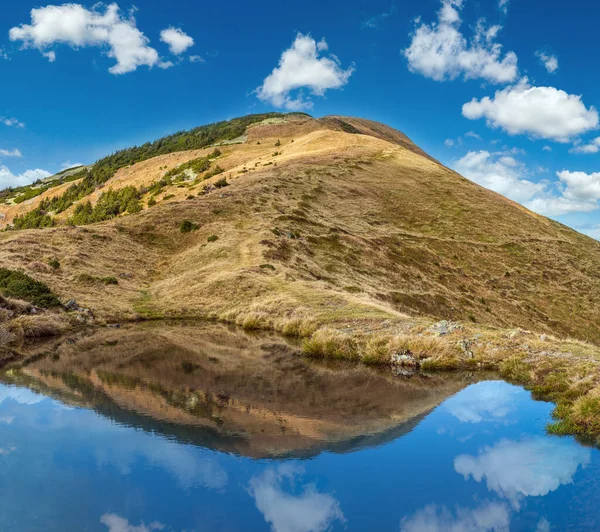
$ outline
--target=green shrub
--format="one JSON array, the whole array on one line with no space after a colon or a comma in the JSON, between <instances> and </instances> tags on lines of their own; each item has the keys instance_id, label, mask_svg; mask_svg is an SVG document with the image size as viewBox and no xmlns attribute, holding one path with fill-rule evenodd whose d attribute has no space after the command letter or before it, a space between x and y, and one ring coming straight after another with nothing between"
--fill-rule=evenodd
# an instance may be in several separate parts
<instances>
[{"instance_id":1,"label":"green shrub","mask_svg":"<svg viewBox=\"0 0 600 532\"><path fill-rule=\"evenodd\" d=\"M226 179L227 178L222 178L217 181L214 184L216 188L223 188L229 186L229 184Z\"/></svg>"},{"instance_id":2,"label":"green shrub","mask_svg":"<svg viewBox=\"0 0 600 532\"><path fill-rule=\"evenodd\" d=\"M40 208L37 208L25 214L17 216L13 219L14 228L18 230L27 229L40 228L53 227L55 223L52 217L48 215L45 211Z\"/></svg>"},{"instance_id":3,"label":"green shrub","mask_svg":"<svg viewBox=\"0 0 600 532\"><path fill-rule=\"evenodd\" d=\"M191 220L184 220L180 225L180 232L183 233L191 233L189 232L195 231L199 229L199 225L190 221Z\"/></svg>"},{"instance_id":4,"label":"green shrub","mask_svg":"<svg viewBox=\"0 0 600 532\"><path fill-rule=\"evenodd\" d=\"M48 260L48 265L52 267L52 268L56 270L60 268L60 262L55 258Z\"/></svg>"},{"instance_id":5,"label":"green shrub","mask_svg":"<svg viewBox=\"0 0 600 532\"><path fill-rule=\"evenodd\" d=\"M100 279L101 282L106 285L118 285L119 283L119 281L114 277L105 277Z\"/></svg>"},{"instance_id":6,"label":"green shrub","mask_svg":"<svg viewBox=\"0 0 600 532\"><path fill-rule=\"evenodd\" d=\"M55 307L61 305L58 299L52 292L47 285L34 279L23 273L4 268L0 268L0 292L5 296L23 300L38 306L46 308Z\"/></svg>"},{"instance_id":7,"label":"green shrub","mask_svg":"<svg viewBox=\"0 0 600 532\"><path fill-rule=\"evenodd\" d=\"M175 197L175 195L174 194L171 194L167 195L163 197L163 201L171 199Z\"/></svg>"},{"instance_id":8,"label":"green shrub","mask_svg":"<svg viewBox=\"0 0 600 532\"><path fill-rule=\"evenodd\" d=\"M207 241L210 242L216 242L218 240L218 236L214 235L212 235L208 237Z\"/></svg>"},{"instance_id":9,"label":"green shrub","mask_svg":"<svg viewBox=\"0 0 600 532\"><path fill-rule=\"evenodd\" d=\"M157 203L154 197L150 197L147 204L149 208L153 206Z\"/></svg>"}]
</instances>

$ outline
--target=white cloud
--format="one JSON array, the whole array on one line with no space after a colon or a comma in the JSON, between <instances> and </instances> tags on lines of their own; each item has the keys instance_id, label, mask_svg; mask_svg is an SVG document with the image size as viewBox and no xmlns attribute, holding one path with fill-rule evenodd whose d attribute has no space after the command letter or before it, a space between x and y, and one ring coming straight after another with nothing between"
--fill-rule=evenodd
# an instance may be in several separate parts
<instances>
[{"instance_id":1,"label":"white cloud","mask_svg":"<svg viewBox=\"0 0 600 532\"><path fill-rule=\"evenodd\" d=\"M140 66L162 66L158 52L148 45L150 40L136 27L136 22L131 12L128 17L122 16L118 4L109 4L102 13L102 4L96 4L90 11L78 3L58 5L31 9L31 25L23 24L9 30L10 41L21 41L24 47L38 48L50 61L57 59L54 50L47 50L57 44L66 44L73 48L92 47L108 48L108 56L116 60L116 64L108 70L114 74L122 74L134 71Z\"/></svg>"},{"instance_id":2,"label":"white cloud","mask_svg":"<svg viewBox=\"0 0 600 532\"><path fill-rule=\"evenodd\" d=\"M555 55L551 55L541 51L537 51L536 55L549 73L554 73L558 68L558 60Z\"/></svg>"},{"instance_id":3,"label":"white cloud","mask_svg":"<svg viewBox=\"0 0 600 532\"><path fill-rule=\"evenodd\" d=\"M600 200L600 172L588 174L584 172L575 172L564 170L556 173L560 181L566 185L565 196L572 199L583 200Z\"/></svg>"},{"instance_id":4,"label":"white cloud","mask_svg":"<svg viewBox=\"0 0 600 532\"><path fill-rule=\"evenodd\" d=\"M455 142L454 140L449 138L444 141L444 145L447 147L453 147L455 146Z\"/></svg>"},{"instance_id":5,"label":"white cloud","mask_svg":"<svg viewBox=\"0 0 600 532\"><path fill-rule=\"evenodd\" d=\"M51 51L45 52L42 53L43 57L47 58L48 59L50 63L52 63L56 61L56 52L52 50Z\"/></svg>"},{"instance_id":6,"label":"white cloud","mask_svg":"<svg viewBox=\"0 0 600 532\"><path fill-rule=\"evenodd\" d=\"M512 51L502 55L502 46L495 41L501 27L496 25L487 27L483 19L477 23L473 37L468 41L460 31L461 21L459 12L463 5L463 0L442 0L442 7L438 14L438 21L429 25L418 20L410 45L404 52L411 70L438 81L457 78L462 75L466 79L474 79L481 78L493 83L509 83L514 81L518 76L517 57Z\"/></svg>"},{"instance_id":7,"label":"white cloud","mask_svg":"<svg viewBox=\"0 0 600 532\"><path fill-rule=\"evenodd\" d=\"M402 520L400 527L400 532L509 532L510 516L509 510L505 504L497 503L485 503L475 509L457 508L455 514L444 506L429 505L409 517Z\"/></svg>"},{"instance_id":8,"label":"white cloud","mask_svg":"<svg viewBox=\"0 0 600 532\"><path fill-rule=\"evenodd\" d=\"M499 0L499 9L503 11L505 13L509 12L508 11L509 0Z\"/></svg>"},{"instance_id":9,"label":"white cloud","mask_svg":"<svg viewBox=\"0 0 600 532\"><path fill-rule=\"evenodd\" d=\"M17 149L8 150L4 149L0 149L0 157L15 157L20 158L22 157L22 153Z\"/></svg>"},{"instance_id":10,"label":"white cloud","mask_svg":"<svg viewBox=\"0 0 600 532\"><path fill-rule=\"evenodd\" d=\"M451 398L444 403L444 408L461 422L474 424L484 422L508 422L508 415L516 409L516 404L518 389L501 381L490 381L473 385Z\"/></svg>"},{"instance_id":11,"label":"white cloud","mask_svg":"<svg viewBox=\"0 0 600 532\"><path fill-rule=\"evenodd\" d=\"M552 148L551 147L546 145L546 146L542 147L543 151L552 152Z\"/></svg>"},{"instance_id":12,"label":"white cloud","mask_svg":"<svg viewBox=\"0 0 600 532\"><path fill-rule=\"evenodd\" d=\"M13 127L24 128L25 124L14 118L10 118L1 116L3 117L0 117L0 123L1 123L8 127Z\"/></svg>"},{"instance_id":13,"label":"white cloud","mask_svg":"<svg viewBox=\"0 0 600 532\"><path fill-rule=\"evenodd\" d=\"M600 240L600 225L597 225L588 227L582 228L580 228L584 234L586 234L591 237L597 240Z\"/></svg>"},{"instance_id":14,"label":"white cloud","mask_svg":"<svg viewBox=\"0 0 600 532\"><path fill-rule=\"evenodd\" d=\"M600 152L600 137L598 137L585 144L581 144L577 145L570 149L570 153L581 154L594 154Z\"/></svg>"},{"instance_id":15,"label":"white cloud","mask_svg":"<svg viewBox=\"0 0 600 532\"><path fill-rule=\"evenodd\" d=\"M472 131L469 131L463 136L468 137L478 140L483 140L481 136L476 133Z\"/></svg>"},{"instance_id":16,"label":"white cloud","mask_svg":"<svg viewBox=\"0 0 600 532\"><path fill-rule=\"evenodd\" d=\"M548 196L535 199L526 206L542 214L557 216L577 212L591 212L600 208L600 172L588 174L584 172L575 172L564 170L557 173L561 192L561 196Z\"/></svg>"},{"instance_id":17,"label":"white cloud","mask_svg":"<svg viewBox=\"0 0 600 532\"><path fill-rule=\"evenodd\" d=\"M588 466L591 456L591 451L574 442L546 437L537 437L520 441L503 440L491 447L484 447L477 456L461 455L454 460L455 470L467 479L471 477L478 482L486 481L487 488L510 501L518 509L522 500L529 496L544 496L558 489L561 485L570 484L578 468Z\"/></svg>"},{"instance_id":18,"label":"white cloud","mask_svg":"<svg viewBox=\"0 0 600 532\"><path fill-rule=\"evenodd\" d=\"M535 212L548 216L558 216L579 212L591 212L600 208L600 172L589 174L564 170L556 173L559 179L552 190L548 181L534 182L527 178L534 173L512 156L519 151L514 149L502 152L470 151L452 165L455 170L465 177L485 187L522 204ZM537 166L536 173L544 173L547 169Z\"/></svg>"},{"instance_id":19,"label":"white cloud","mask_svg":"<svg viewBox=\"0 0 600 532\"><path fill-rule=\"evenodd\" d=\"M552 87L539 87L530 85L527 78L523 78L519 83L496 92L493 98L486 97L479 100L475 99L463 105L462 112L463 116L472 120L485 118L489 127L500 128L512 135L521 134L528 134L535 137L553 140L564 143L575 137L598 127L599 120L598 113L594 107L586 108L580 96L570 94Z\"/></svg>"},{"instance_id":20,"label":"white cloud","mask_svg":"<svg viewBox=\"0 0 600 532\"><path fill-rule=\"evenodd\" d=\"M256 91L258 98L277 107L297 111L311 108L314 104L309 100L305 100L300 92L295 98L291 92L307 88L312 95L323 96L328 89L338 89L346 85L354 70L354 66L344 70L336 56L331 53L328 57L322 54L328 50L327 42L323 39L318 43L309 35L298 34L291 48L283 52L278 65L264 81Z\"/></svg>"},{"instance_id":21,"label":"white cloud","mask_svg":"<svg viewBox=\"0 0 600 532\"><path fill-rule=\"evenodd\" d=\"M469 179L483 186L518 202L526 202L545 192L546 182L535 183L525 178L527 172L525 166L510 155L506 155L504 152L492 153L482 150L480 151L470 151L453 165L455 170Z\"/></svg>"},{"instance_id":22,"label":"white cloud","mask_svg":"<svg viewBox=\"0 0 600 532\"><path fill-rule=\"evenodd\" d=\"M102 515L100 522L108 528L108 532L144 532L161 531L165 529L164 525L158 522L154 522L147 526L143 523L137 526L131 525L127 519L115 514L107 514Z\"/></svg>"},{"instance_id":23,"label":"white cloud","mask_svg":"<svg viewBox=\"0 0 600 532\"><path fill-rule=\"evenodd\" d=\"M161 42L168 44L170 51L175 55L179 55L185 52L186 50L194 45L194 39L182 31L182 29L170 27L170 28L163 30L160 35Z\"/></svg>"},{"instance_id":24,"label":"white cloud","mask_svg":"<svg viewBox=\"0 0 600 532\"><path fill-rule=\"evenodd\" d=\"M267 468L262 475L253 477L250 481L249 490L250 495L254 498L258 509L272 528L273 532L323 532L330 529L334 521L346 522L339 503L334 497L328 494L318 492L315 486L310 484L302 486L299 493L291 493L284 490L284 483L294 485L298 478L303 472L302 468L289 464L283 464L275 468Z\"/></svg>"},{"instance_id":25,"label":"white cloud","mask_svg":"<svg viewBox=\"0 0 600 532\"><path fill-rule=\"evenodd\" d=\"M188 58L190 62L195 63L203 63L206 61L199 55L190 55Z\"/></svg>"},{"instance_id":26,"label":"white cloud","mask_svg":"<svg viewBox=\"0 0 600 532\"><path fill-rule=\"evenodd\" d=\"M51 176L51 173L41 169L26 170L25 172L17 175L13 174L6 166L0 164L0 190L5 188L21 186L30 184L38 180Z\"/></svg>"}]
</instances>

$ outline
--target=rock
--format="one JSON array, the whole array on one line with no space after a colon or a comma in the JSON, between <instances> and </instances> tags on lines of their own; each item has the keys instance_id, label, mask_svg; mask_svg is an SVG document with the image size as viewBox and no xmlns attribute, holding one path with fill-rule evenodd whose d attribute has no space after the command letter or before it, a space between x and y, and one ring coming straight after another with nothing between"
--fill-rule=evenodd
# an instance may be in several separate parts
<instances>
[{"instance_id":1,"label":"rock","mask_svg":"<svg viewBox=\"0 0 600 532\"><path fill-rule=\"evenodd\" d=\"M468 358L474 358L474 354L472 350L471 349L472 341L467 339L463 339L456 343L457 344Z\"/></svg>"},{"instance_id":2,"label":"rock","mask_svg":"<svg viewBox=\"0 0 600 532\"><path fill-rule=\"evenodd\" d=\"M390 361L391 365L395 367L403 367L418 368L420 365L419 361L408 351L403 351L403 352L392 354Z\"/></svg>"},{"instance_id":3,"label":"rock","mask_svg":"<svg viewBox=\"0 0 600 532\"><path fill-rule=\"evenodd\" d=\"M118 276L122 279L131 279L133 278L133 274L129 273L122 273Z\"/></svg>"},{"instance_id":4,"label":"rock","mask_svg":"<svg viewBox=\"0 0 600 532\"><path fill-rule=\"evenodd\" d=\"M74 299L70 299L65 305L65 309L68 311L72 311L79 310L79 306L75 300Z\"/></svg>"},{"instance_id":5,"label":"rock","mask_svg":"<svg viewBox=\"0 0 600 532\"><path fill-rule=\"evenodd\" d=\"M430 326L428 330L430 332L439 335L437 336L442 336L453 332L457 330L462 330L462 326L459 324L451 321L443 320Z\"/></svg>"},{"instance_id":6,"label":"rock","mask_svg":"<svg viewBox=\"0 0 600 532\"><path fill-rule=\"evenodd\" d=\"M115 324L108 324L107 327L110 328L120 329L121 328L121 324L117 324L119 323Z\"/></svg>"},{"instance_id":7,"label":"rock","mask_svg":"<svg viewBox=\"0 0 600 532\"><path fill-rule=\"evenodd\" d=\"M545 342L548 338L549 337L545 334L543 334L539 336L540 340Z\"/></svg>"}]
</instances>

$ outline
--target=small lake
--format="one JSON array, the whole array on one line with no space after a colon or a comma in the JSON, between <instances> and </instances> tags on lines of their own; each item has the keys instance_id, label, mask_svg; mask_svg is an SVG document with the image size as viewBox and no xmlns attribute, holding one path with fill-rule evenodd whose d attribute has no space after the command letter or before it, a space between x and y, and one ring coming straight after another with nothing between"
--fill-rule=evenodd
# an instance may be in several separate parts
<instances>
[{"instance_id":1,"label":"small lake","mask_svg":"<svg viewBox=\"0 0 600 532\"><path fill-rule=\"evenodd\" d=\"M360 531L531 531L600 530L600 453L569 438L549 437L545 431L553 405L534 401L526 390L480 374L404 378L349 364L322 364L299 357L295 348L276 337L248 335L222 326L143 325L74 336L37 349L22 369L3 373L0 386L0 531L108 531L112 532L273 530L277 532Z\"/></svg>"}]
</instances>

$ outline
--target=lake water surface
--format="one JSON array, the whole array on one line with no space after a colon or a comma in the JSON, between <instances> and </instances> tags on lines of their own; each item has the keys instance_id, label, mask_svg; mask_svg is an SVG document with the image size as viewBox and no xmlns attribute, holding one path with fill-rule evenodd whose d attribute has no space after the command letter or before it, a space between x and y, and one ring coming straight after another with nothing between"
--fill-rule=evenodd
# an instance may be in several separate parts
<instances>
[{"instance_id":1,"label":"lake water surface","mask_svg":"<svg viewBox=\"0 0 600 532\"><path fill-rule=\"evenodd\" d=\"M0 530L145 532L149 531L260 530L291 532L338 530L464 531L497 531L600 530L600 454L572 439L546 436L552 405L531 400L530 393L498 380L480 380L472 375L406 379L348 365L330 366L305 360L276 338L257 338L224 328L203 329L176 326L100 332L92 336L70 338L20 370L3 375L0 387Z\"/></svg>"}]
</instances>

